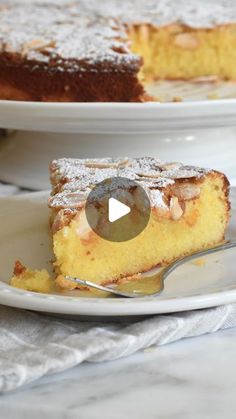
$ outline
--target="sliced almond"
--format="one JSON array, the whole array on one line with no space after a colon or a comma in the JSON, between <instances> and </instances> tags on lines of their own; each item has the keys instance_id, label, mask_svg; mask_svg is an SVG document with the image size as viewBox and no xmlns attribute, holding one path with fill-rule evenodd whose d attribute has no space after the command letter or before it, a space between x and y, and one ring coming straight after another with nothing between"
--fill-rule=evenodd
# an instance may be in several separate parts
<instances>
[{"instance_id":1,"label":"sliced almond","mask_svg":"<svg viewBox=\"0 0 236 419\"><path fill-rule=\"evenodd\" d=\"M97 169L96 168L100 169L105 168L114 168L117 166L113 163L105 163L104 161L104 163L89 161L85 163L85 167L89 168L93 168Z\"/></svg>"},{"instance_id":2,"label":"sliced almond","mask_svg":"<svg viewBox=\"0 0 236 419\"><path fill-rule=\"evenodd\" d=\"M199 186L193 183L179 183L181 184L176 184L171 188L172 192L175 196L181 200L189 200L194 199L199 197L200 195L201 190Z\"/></svg>"},{"instance_id":3,"label":"sliced almond","mask_svg":"<svg viewBox=\"0 0 236 419\"><path fill-rule=\"evenodd\" d=\"M184 212L181 206L177 197L172 197L170 201L170 212L172 220L176 221L180 219L183 216Z\"/></svg>"},{"instance_id":4,"label":"sliced almond","mask_svg":"<svg viewBox=\"0 0 236 419\"><path fill-rule=\"evenodd\" d=\"M128 32L131 40L132 38L133 40L134 35L135 36L137 32L137 27L134 25L130 25L132 24L128 25Z\"/></svg>"},{"instance_id":5,"label":"sliced almond","mask_svg":"<svg viewBox=\"0 0 236 419\"><path fill-rule=\"evenodd\" d=\"M196 49L200 46L200 42L198 38L195 34L191 33L179 33L181 34L177 34L174 38L174 45L178 47L183 49L192 50Z\"/></svg>"},{"instance_id":6,"label":"sliced almond","mask_svg":"<svg viewBox=\"0 0 236 419\"><path fill-rule=\"evenodd\" d=\"M26 55L30 50L34 50L37 51L42 52L46 49L52 47L50 48L54 48L55 46L55 42L53 41L48 41L40 39L34 39L24 44L22 50L22 55Z\"/></svg>"},{"instance_id":7,"label":"sliced almond","mask_svg":"<svg viewBox=\"0 0 236 419\"><path fill-rule=\"evenodd\" d=\"M129 158L114 162L107 161L91 160L86 160L85 165L85 167L90 168L96 168L100 169L111 168L115 168L120 167L118 168L126 167L129 163Z\"/></svg>"},{"instance_id":8,"label":"sliced almond","mask_svg":"<svg viewBox=\"0 0 236 419\"><path fill-rule=\"evenodd\" d=\"M77 224L76 227L76 232L81 240L89 240L92 230L89 224L88 223L85 211L85 209L83 209L76 215L75 220Z\"/></svg>"},{"instance_id":9,"label":"sliced almond","mask_svg":"<svg viewBox=\"0 0 236 419\"><path fill-rule=\"evenodd\" d=\"M124 168L130 166L131 162L129 158L125 158L119 162L117 166L119 168Z\"/></svg>"},{"instance_id":10,"label":"sliced almond","mask_svg":"<svg viewBox=\"0 0 236 419\"><path fill-rule=\"evenodd\" d=\"M159 166L162 171L177 170L181 167L182 167L182 163L176 162L169 162L171 163L166 163L162 165Z\"/></svg>"},{"instance_id":11,"label":"sliced almond","mask_svg":"<svg viewBox=\"0 0 236 419\"><path fill-rule=\"evenodd\" d=\"M111 49L115 52L119 54L127 54L128 51L127 50L125 47L126 46L120 45L118 46L116 45L112 46Z\"/></svg>"},{"instance_id":12,"label":"sliced almond","mask_svg":"<svg viewBox=\"0 0 236 419\"><path fill-rule=\"evenodd\" d=\"M143 42L147 42L149 40L150 34L150 30L148 25L144 24L142 25L140 25L139 30L140 35Z\"/></svg>"},{"instance_id":13,"label":"sliced almond","mask_svg":"<svg viewBox=\"0 0 236 419\"><path fill-rule=\"evenodd\" d=\"M52 233L55 234L55 233L68 225L73 217L73 213L69 211L62 209L57 214L53 222L52 227Z\"/></svg>"},{"instance_id":14,"label":"sliced almond","mask_svg":"<svg viewBox=\"0 0 236 419\"><path fill-rule=\"evenodd\" d=\"M158 178L162 176L160 172L158 170L156 173L150 172L136 172L137 175L141 177L148 178Z\"/></svg>"},{"instance_id":15,"label":"sliced almond","mask_svg":"<svg viewBox=\"0 0 236 419\"><path fill-rule=\"evenodd\" d=\"M88 206L85 213L85 209L83 209L76 215L74 219L76 222L76 232L81 240L83 240L87 241L90 239L94 229L96 228L98 221L98 213L96 209L91 205L89 208ZM90 224L89 225L87 218L86 213L86 211L89 216L89 220Z\"/></svg>"}]
</instances>

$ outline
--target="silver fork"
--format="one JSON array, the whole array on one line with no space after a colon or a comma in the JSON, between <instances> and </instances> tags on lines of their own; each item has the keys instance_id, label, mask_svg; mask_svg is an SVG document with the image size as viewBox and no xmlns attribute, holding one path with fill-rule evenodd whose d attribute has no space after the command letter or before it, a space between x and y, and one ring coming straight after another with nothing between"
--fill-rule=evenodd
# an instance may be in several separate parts
<instances>
[{"instance_id":1,"label":"silver fork","mask_svg":"<svg viewBox=\"0 0 236 419\"><path fill-rule=\"evenodd\" d=\"M158 296L163 292L164 288L164 283L167 278L175 269L184 264L190 261L198 258L204 256L232 248L236 246L236 241L232 241L209 249L194 253L188 256L179 259L164 268L156 274L151 276L152 278L156 275L158 282L159 287L157 291L151 294L147 293L139 292L138 290L134 290L131 292L122 291L121 289L114 288L110 286L103 286L90 281L72 277L68 276L65 277L66 279L79 284L86 287L94 288L98 290L108 292L117 296L128 298L140 298L148 296ZM133 282L137 285L138 280Z\"/></svg>"}]
</instances>

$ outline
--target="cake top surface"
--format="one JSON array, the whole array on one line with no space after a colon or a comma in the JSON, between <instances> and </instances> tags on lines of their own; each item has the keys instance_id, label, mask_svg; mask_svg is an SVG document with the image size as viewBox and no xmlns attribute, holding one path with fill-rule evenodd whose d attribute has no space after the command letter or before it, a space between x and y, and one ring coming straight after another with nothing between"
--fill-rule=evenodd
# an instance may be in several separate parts
<instances>
[{"instance_id":1,"label":"cake top surface","mask_svg":"<svg viewBox=\"0 0 236 419\"><path fill-rule=\"evenodd\" d=\"M0 3L0 51L8 53L18 53L26 60L36 61L41 64L50 63L51 68L56 64L57 68L63 70L66 64L69 69L86 68L95 65L102 65L105 70L109 70L109 64L116 65L121 68L137 70L140 64L140 59L129 50L126 32L124 25L129 24L151 23L158 26L163 26L177 22L195 28L210 28L216 25L222 25L236 22L236 3L231 0L221 0L216 3L211 0L134 0L82 0L49 2L28 4L6 0L6 5Z\"/></svg>"},{"instance_id":2,"label":"cake top surface","mask_svg":"<svg viewBox=\"0 0 236 419\"><path fill-rule=\"evenodd\" d=\"M120 70L127 68L137 70L140 64L140 58L129 51L127 43L127 36L123 26L112 17L100 15L87 9L81 2L77 4L60 6L55 4L11 4L4 6L0 4L0 52L20 55L26 61L32 61L42 65L49 63L51 67L56 66L58 70L66 68L71 70L91 68L99 65L106 71L112 62L112 68L117 65Z\"/></svg>"},{"instance_id":3,"label":"cake top surface","mask_svg":"<svg viewBox=\"0 0 236 419\"><path fill-rule=\"evenodd\" d=\"M188 180L200 178L210 172L210 170L192 166L187 166L177 162L171 163L166 163L154 157L142 157L138 158L114 158L92 159L61 159L53 161L50 167L52 184L54 188L54 193L49 201L49 206L56 209L65 208L74 208L82 206L93 187L104 180L112 177L127 178L133 180L143 187L147 193L152 207L159 207L165 205L163 201L162 192L165 188L174 184L177 179L184 179Z\"/></svg>"},{"instance_id":4,"label":"cake top surface","mask_svg":"<svg viewBox=\"0 0 236 419\"><path fill-rule=\"evenodd\" d=\"M163 26L175 23L183 24L193 28L210 28L218 25L222 25L236 22L236 4L234 0L147 0L96 0L80 0L85 6L87 10L94 11L104 16L118 16L122 21L130 23L141 23L139 22L152 23L158 26Z\"/></svg>"}]
</instances>

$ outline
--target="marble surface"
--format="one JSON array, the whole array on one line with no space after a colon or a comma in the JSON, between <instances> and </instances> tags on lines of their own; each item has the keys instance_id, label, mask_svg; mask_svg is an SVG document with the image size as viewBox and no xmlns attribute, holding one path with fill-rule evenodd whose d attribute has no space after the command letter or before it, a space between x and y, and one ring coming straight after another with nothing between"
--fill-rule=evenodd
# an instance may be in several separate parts
<instances>
[{"instance_id":1,"label":"marble surface","mask_svg":"<svg viewBox=\"0 0 236 419\"><path fill-rule=\"evenodd\" d=\"M176 343L157 348L152 348L136 355L119 361L97 364L84 364L67 372L48 377L16 392L0 396L0 417L6 419L97 419L101 418L114 419L145 419L179 419L206 419L235 418L236 402L235 394L236 378L236 365L235 361L236 345L236 328L192 339L183 340Z\"/></svg>"}]
</instances>

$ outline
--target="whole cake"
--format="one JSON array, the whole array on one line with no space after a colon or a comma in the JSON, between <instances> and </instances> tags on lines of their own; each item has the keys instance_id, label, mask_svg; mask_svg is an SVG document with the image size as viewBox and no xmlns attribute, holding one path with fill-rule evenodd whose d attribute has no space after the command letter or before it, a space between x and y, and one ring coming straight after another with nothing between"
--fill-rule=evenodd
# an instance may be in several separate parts
<instances>
[{"instance_id":1,"label":"whole cake","mask_svg":"<svg viewBox=\"0 0 236 419\"><path fill-rule=\"evenodd\" d=\"M107 284L117 282L125 278L147 271L156 266L163 266L182 256L207 247L213 246L223 241L226 228L228 223L230 206L228 198L229 184L225 176L221 173L215 171L189 166L185 166L179 163L164 163L157 159L151 158L78 160L64 159L54 161L51 165L52 194L49 203L52 213L51 221L55 259L54 265L57 278L56 282L59 287L72 289L76 287L75 283L65 279L65 275L93 281L102 284ZM147 226L136 238L123 242L111 242L100 237L92 230L87 221L85 212L86 198L95 185L106 179L115 176L129 178L140 184L145 190L149 198L151 207L151 215Z\"/></svg>"},{"instance_id":2,"label":"whole cake","mask_svg":"<svg viewBox=\"0 0 236 419\"><path fill-rule=\"evenodd\" d=\"M35 101L78 102L124 102L153 100L145 92L145 85L153 79L197 79L202 78L236 80L236 5L232 2L222 1L216 5L212 2L197 0L186 1L181 0L129 0L121 2L116 0L79 0L72 2L33 4L20 4L12 2L0 6L0 99Z\"/></svg>"}]
</instances>

